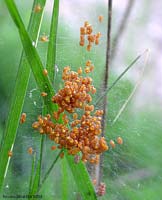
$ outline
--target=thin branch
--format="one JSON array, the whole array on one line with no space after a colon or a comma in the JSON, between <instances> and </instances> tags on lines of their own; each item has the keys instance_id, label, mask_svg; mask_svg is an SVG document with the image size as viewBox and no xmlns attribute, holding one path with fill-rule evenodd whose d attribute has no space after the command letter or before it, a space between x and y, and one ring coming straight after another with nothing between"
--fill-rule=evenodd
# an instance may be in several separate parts
<instances>
[{"instance_id":1,"label":"thin branch","mask_svg":"<svg viewBox=\"0 0 162 200\"><path fill-rule=\"evenodd\" d=\"M110 52L111 42L111 30L112 12L112 0L108 0L108 21L107 28L107 43L106 56L105 73L103 84L103 93L105 94L106 90L107 92L108 84L109 73L110 61L110 56L111 50ZM103 155L101 155L99 164L96 168L96 174L97 186L101 182L103 171L102 173L103 163ZM102 136L104 136L105 128L105 124L107 112L107 93L104 97L103 102L103 110L104 112L102 120Z\"/></svg>"},{"instance_id":2,"label":"thin branch","mask_svg":"<svg viewBox=\"0 0 162 200\"><path fill-rule=\"evenodd\" d=\"M108 87L109 70L110 60L110 50L111 34L111 27L112 11L112 0L108 0L108 21L107 38L107 43L106 58L105 73L103 85L103 92L105 93ZM106 115L107 109L106 110L107 106L107 95L105 95L104 98L103 111L104 111L102 123L102 136L104 136L105 122Z\"/></svg>"},{"instance_id":3,"label":"thin branch","mask_svg":"<svg viewBox=\"0 0 162 200\"><path fill-rule=\"evenodd\" d=\"M113 46L111 53L111 57L112 61L114 59L116 55L116 51L117 51L120 39L122 36L127 25L128 21L129 18L134 4L135 2L135 0L128 0L128 1L125 11L123 15L123 17L120 24L118 28L115 36L112 43L112 48Z\"/></svg>"},{"instance_id":4,"label":"thin branch","mask_svg":"<svg viewBox=\"0 0 162 200\"><path fill-rule=\"evenodd\" d=\"M31 193L33 180L34 176L34 171L36 160L36 154L35 152L32 158L32 162L31 171L29 185L29 195Z\"/></svg>"},{"instance_id":5,"label":"thin branch","mask_svg":"<svg viewBox=\"0 0 162 200\"><path fill-rule=\"evenodd\" d=\"M118 119L125 109L128 104L131 100L135 94L141 83L143 79L144 73L147 66L148 60L150 53L149 55L149 50L147 50L146 59L145 57L144 66L142 70L141 70L139 79L136 83L133 90L129 96L126 100L117 114L112 123L112 125L114 125Z\"/></svg>"},{"instance_id":6,"label":"thin branch","mask_svg":"<svg viewBox=\"0 0 162 200\"><path fill-rule=\"evenodd\" d=\"M99 105L98 104L104 97L104 96L108 95L107 94L118 82L126 73L141 57L149 50L147 48L146 50L135 58L128 66L118 77L112 84L111 86L107 88L105 92L97 99L94 105L97 106L95 105Z\"/></svg>"},{"instance_id":7,"label":"thin branch","mask_svg":"<svg viewBox=\"0 0 162 200\"><path fill-rule=\"evenodd\" d=\"M49 176L54 166L59 158L61 153L62 153L63 150L61 150L58 154L53 162L47 171L43 179L41 184L39 186L37 193L39 192L42 186L45 182L46 180Z\"/></svg>"}]
</instances>

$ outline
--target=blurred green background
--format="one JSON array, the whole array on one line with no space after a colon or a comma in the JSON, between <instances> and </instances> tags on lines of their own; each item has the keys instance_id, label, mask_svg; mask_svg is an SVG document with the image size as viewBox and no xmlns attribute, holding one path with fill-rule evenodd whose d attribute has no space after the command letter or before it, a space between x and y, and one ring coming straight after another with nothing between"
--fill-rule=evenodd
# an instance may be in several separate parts
<instances>
[{"instance_id":1,"label":"blurred green background","mask_svg":"<svg viewBox=\"0 0 162 200\"><path fill-rule=\"evenodd\" d=\"M161 64L154 61L161 58L153 57L151 53L149 63L147 63L148 67L144 75L143 80L129 104L116 122L112 123L119 110L132 91L139 78L139 73L143 67L145 58L144 55L138 62L108 95L108 113L106 126L106 138L108 143L112 139L116 140L119 135L125 140L123 145L116 145L116 149L111 149L105 153L104 160L104 174L103 181L107 186L106 195L100 198L106 200L158 200L162 199L162 192L161 188L162 184L162 129L161 100L156 91L157 87L162 88L160 84L154 84L156 77L150 76L152 69L152 65ZM106 1L99 2L95 0L93 1L75 1L67 2L64 0L60 2L60 12L57 43L57 54L55 82L54 87L56 91L61 87L61 71L64 66L69 65L74 70L81 66L84 66L87 59L91 59L95 66L95 70L92 74L93 80L98 92L93 102L99 97L99 92L101 89L101 81L104 73L104 69L106 52L106 28L107 12ZM32 146L35 152L39 152L39 135L30 128L32 123L41 112L42 104L38 89L32 76L31 77L23 110L27 115L27 123L20 125L13 152L13 156L10 163L9 170L5 181L4 194L27 194L31 167L31 157L27 152L28 147ZM0 25L1 29L0 40L0 67L1 71L0 76L0 140L3 140L3 133L11 99L22 49L22 47L17 30L11 19L3 1L0 1ZM152 39L148 44L149 36L145 41L143 35L143 30L148 27L148 21L147 8L151 9L151 5L147 5L146 1L141 1L140 5L134 5L133 11L127 27L118 47L116 56L110 67L109 80L109 86L113 82L124 68L139 54L153 42ZM68 191L68 200L79 199L79 195L68 166L64 171L66 177L69 183L66 187L63 185L61 172L62 163L66 164L66 160L62 159L54 169L50 177L40 192L43 196L43 199L53 200L60 200L63 189ZM96 32L101 31L102 35L101 42L99 46L93 48L92 51L87 53L84 48L79 46L79 27L83 24L86 19L94 25ZM119 5L123 1L114 1L112 36L112 41L117 29L118 24L123 14L124 7ZM29 19L33 1L15 0L26 26ZM56 155L50 149L51 143L47 140L44 152L43 172L44 173ZM48 2L40 34L49 34L50 10L52 1ZM46 57L47 43L38 42L38 50L44 64ZM105 17L102 24L97 23L97 17L101 14ZM160 73L159 68L154 65L154 70ZM140 16L136 11L140 6ZM150 87L150 82L155 87ZM135 22L134 26L131 22Z\"/></svg>"}]
</instances>

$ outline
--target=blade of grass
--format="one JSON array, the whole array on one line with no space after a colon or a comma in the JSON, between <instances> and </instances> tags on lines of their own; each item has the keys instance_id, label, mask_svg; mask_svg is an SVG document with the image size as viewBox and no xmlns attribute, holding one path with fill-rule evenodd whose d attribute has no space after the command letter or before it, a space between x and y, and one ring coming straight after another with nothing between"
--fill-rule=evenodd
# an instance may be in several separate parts
<instances>
[{"instance_id":1,"label":"blade of grass","mask_svg":"<svg viewBox=\"0 0 162 200\"><path fill-rule=\"evenodd\" d=\"M96 101L94 105L95 106L98 104L109 91L112 90L112 89L119 81L127 72L131 67L133 67L134 64L148 51L147 48L143 53L137 56L130 64L129 66L128 64L128 66L118 77L112 84L111 86L107 88L107 90L103 93L104 94L100 96Z\"/></svg>"},{"instance_id":2,"label":"blade of grass","mask_svg":"<svg viewBox=\"0 0 162 200\"><path fill-rule=\"evenodd\" d=\"M20 37L27 57L33 72L35 79L40 90L45 89L43 90L50 94L44 99L45 103L49 104L48 109L50 112L57 108L57 106L51 102L51 96L54 92L51 83L48 78L49 77L44 77L42 73L43 67L42 63L36 50L32 45L31 41L21 19L17 9L13 1L7 0L5 0L6 4L11 15L16 25L19 30ZM88 175L86 168L82 162L76 167L71 160L68 155L68 163L72 172L77 185L80 192L83 196L84 197L89 197L84 199L96 199L96 197L94 189Z\"/></svg>"},{"instance_id":3,"label":"blade of grass","mask_svg":"<svg viewBox=\"0 0 162 200\"><path fill-rule=\"evenodd\" d=\"M52 18L51 20L50 33L48 46L47 59L46 67L50 78L51 82L54 83L54 76L55 70L54 72L55 67L54 67L56 63L55 64L56 56L56 47L57 29L58 24L59 8L59 0L55 0L54 2L53 9ZM64 200L68 199L68 181L67 176L68 178L67 167L67 161L64 159L63 158L61 162L62 180L62 200ZM52 172L52 167L51 170Z\"/></svg>"},{"instance_id":4,"label":"blade of grass","mask_svg":"<svg viewBox=\"0 0 162 200\"><path fill-rule=\"evenodd\" d=\"M38 193L47 179L52 171L52 170L60 156L60 155L63 151L64 150L60 150L60 151L53 162L52 163L48 170L47 171L40 185L39 186L38 190L36 192Z\"/></svg>"},{"instance_id":5,"label":"blade of grass","mask_svg":"<svg viewBox=\"0 0 162 200\"><path fill-rule=\"evenodd\" d=\"M74 157L67 154L67 152L65 152L66 158L68 163L70 167L79 191L82 196L83 199L92 200L97 200L97 197L93 186L91 181L87 170L85 166L82 162L80 162L77 164L74 163Z\"/></svg>"},{"instance_id":6,"label":"blade of grass","mask_svg":"<svg viewBox=\"0 0 162 200\"><path fill-rule=\"evenodd\" d=\"M81 194L83 198L84 199L93 200L97 200L97 197L90 179L89 175L85 166L82 162L81 162L77 164L74 163L74 159L73 156L68 156L65 150L66 160L70 167L76 183ZM53 168L59 158L59 157L62 152L63 151L60 151L56 158L53 162L50 167L47 171L37 192L38 193L49 176L52 171ZM68 199L66 198L67 192L68 191L63 191L66 193L63 193L63 199ZM68 185L63 185L63 187L64 189L62 190L66 190L68 188L64 188L64 187ZM63 184L66 184L68 182L63 182ZM63 174L66 175L68 174ZM64 165L63 167L65 167ZM66 168L65 170L67 170Z\"/></svg>"},{"instance_id":7,"label":"blade of grass","mask_svg":"<svg viewBox=\"0 0 162 200\"><path fill-rule=\"evenodd\" d=\"M8 117L4 134L4 138L2 144L0 152L0 164L1 162L0 169L0 190L1 190L4 179L4 175L6 174L7 170L7 165L9 164L8 151L10 150L14 143L16 137L17 129L19 124L19 120L21 113L24 101L28 83L30 75L30 67L25 56L24 51L21 56L21 58L20 62L17 76L14 89ZM28 28L29 33L31 36L32 40L37 41L38 36L43 14L44 7L46 0L35 0L33 4L33 9L38 4L42 5L42 10L38 13L37 14L33 12L32 11Z\"/></svg>"},{"instance_id":8,"label":"blade of grass","mask_svg":"<svg viewBox=\"0 0 162 200\"><path fill-rule=\"evenodd\" d=\"M19 14L15 4L14 2L9 0L5 0L5 2L7 6L11 16L17 27L19 31L19 33L23 46L26 56L30 65L35 79L40 91L42 92L46 92L48 95L45 97L44 98L45 105L47 105L49 111L50 110L56 110L57 108L56 104L51 103L51 99L54 93L54 90L48 76L44 76L43 72L44 68L40 58L35 48L32 44L32 42L26 30L22 20Z\"/></svg>"},{"instance_id":9,"label":"blade of grass","mask_svg":"<svg viewBox=\"0 0 162 200\"><path fill-rule=\"evenodd\" d=\"M136 83L133 90L122 106L118 112L112 123L112 125L114 125L123 112L130 101L135 94L136 91L140 85L145 71L146 66L148 59L149 51L147 51L146 57L145 61L144 66L140 74L140 78L139 79Z\"/></svg>"},{"instance_id":10,"label":"blade of grass","mask_svg":"<svg viewBox=\"0 0 162 200\"><path fill-rule=\"evenodd\" d=\"M48 75L51 81L52 82L53 82L54 74L54 69L56 54L56 42L57 26L58 22L59 6L59 0L56 0L54 1L53 10L51 24L50 29L50 33L48 47L47 58L46 67L48 71ZM36 170L36 174L34 180L33 188L32 189L31 194L37 192L38 188L40 184L40 182L42 163L43 152L44 142L45 138L43 134L41 137L40 152L40 157L38 163L37 169ZM42 113L43 115L43 116L47 114L47 105L44 104Z\"/></svg>"},{"instance_id":11,"label":"blade of grass","mask_svg":"<svg viewBox=\"0 0 162 200\"><path fill-rule=\"evenodd\" d=\"M31 172L29 184L29 195L31 192L33 182L34 174L34 170L36 162L36 155L35 152L32 158L32 163Z\"/></svg>"},{"instance_id":12,"label":"blade of grass","mask_svg":"<svg viewBox=\"0 0 162 200\"><path fill-rule=\"evenodd\" d=\"M59 8L59 0L55 0L54 3L52 16L50 29L50 33L48 47L47 58L46 67L48 71L48 72L51 82L53 82L54 76L54 69L56 57L56 47L57 31L58 24Z\"/></svg>"},{"instance_id":13,"label":"blade of grass","mask_svg":"<svg viewBox=\"0 0 162 200\"><path fill-rule=\"evenodd\" d=\"M32 183L31 189L29 194L31 195L36 193L39 187L41 179L41 175L42 163L43 153L44 141L44 137L46 136L42 135L41 134L40 141L40 147L39 160L38 160L35 174L34 179ZM45 116L43 115L47 114L47 107L45 104L43 107L42 115Z\"/></svg>"},{"instance_id":14,"label":"blade of grass","mask_svg":"<svg viewBox=\"0 0 162 200\"><path fill-rule=\"evenodd\" d=\"M68 198L68 192L69 188L68 181L68 175L69 177L68 173L68 169L67 160L66 159L62 159L61 161L61 165L62 177L62 200L67 200Z\"/></svg>"},{"instance_id":15,"label":"blade of grass","mask_svg":"<svg viewBox=\"0 0 162 200\"><path fill-rule=\"evenodd\" d=\"M40 159L37 164L35 175L33 182L32 187L30 191L29 195L32 195L36 193L38 189L39 185L40 177L40 173L41 165L40 167L41 164Z\"/></svg>"}]
</instances>

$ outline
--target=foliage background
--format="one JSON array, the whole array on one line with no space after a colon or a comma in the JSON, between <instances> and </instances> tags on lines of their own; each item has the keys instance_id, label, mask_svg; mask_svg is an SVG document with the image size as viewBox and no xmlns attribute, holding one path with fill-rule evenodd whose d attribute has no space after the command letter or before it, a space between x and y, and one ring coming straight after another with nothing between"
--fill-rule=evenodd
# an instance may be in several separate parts
<instances>
[{"instance_id":1,"label":"foliage background","mask_svg":"<svg viewBox=\"0 0 162 200\"><path fill-rule=\"evenodd\" d=\"M162 98L161 75L161 58L160 53L162 40L161 35L162 29L160 25L160 2L148 1L135 1L132 12L123 35L121 36L116 56L111 64L109 85L128 64L140 53L147 48L151 49L149 59L143 80L133 98L116 123L112 126L112 121L125 101L128 97L139 78L139 73L144 64L144 56L136 65L114 89L109 94L107 125L107 140L114 139L118 136L122 136L125 144L105 153L104 168L104 181L107 185L107 194L100 199L123 200L128 199L136 199L159 200L162 195L161 187L162 181L161 159L162 155L162 141L161 132L162 128L161 103ZM106 1L99 2L95 0L72 1L68 2L64 0L60 2L60 9L59 26L57 44L57 65L58 73L56 74L54 88L60 88L62 83L60 81L62 66L71 65L73 69L83 65L87 59L91 59L94 63L96 67L93 77L96 86L99 91L101 87L100 83L105 63L106 20L107 12ZM5 181L5 185L4 194L11 194L15 193L24 194L28 192L28 184L31 165L31 158L27 153L27 148L32 145L36 152L38 151L38 141L39 135L32 131L31 125L41 111L42 104L37 87L32 77L31 78L23 111L27 113L28 121L23 125L19 129L14 149L14 155L10 162L9 172ZM0 3L0 24L1 28L0 49L0 140L3 136L3 132L16 76L22 47L19 39L17 31L2 0ZM103 35L100 46L95 48L88 54L78 45L79 37L79 28L86 19L95 25L96 30L100 30ZM60 169L61 163L66 161L61 160L59 165L55 168L52 175L47 181L41 192L48 199L61 199L62 188L61 173ZM113 1L113 22L112 39L114 36L124 11L127 1ZM29 19L32 3L32 1L16 0L19 9L26 26ZM67 177L70 186L66 186L69 193L69 199L77 199L77 190L69 170L67 167ZM51 12L51 2L47 5L43 25L41 29L41 34L49 34L49 16ZM55 155L50 149L50 142L46 141L44 169L47 169L51 160ZM39 42L38 49L43 62L45 63L47 44ZM100 13L104 16L104 22L98 25L97 18Z\"/></svg>"}]
</instances>

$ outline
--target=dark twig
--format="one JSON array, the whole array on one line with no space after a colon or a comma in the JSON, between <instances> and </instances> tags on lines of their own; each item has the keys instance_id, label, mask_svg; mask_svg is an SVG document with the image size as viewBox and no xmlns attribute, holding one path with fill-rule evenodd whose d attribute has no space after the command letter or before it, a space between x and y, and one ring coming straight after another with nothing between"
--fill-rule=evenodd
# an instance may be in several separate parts
<instances>
[{"instance_id":1,"label":"dark twig","mask_svg":"<svg viewBox=\"0 0 162 200\"><path fill-rule=\"evenodd\" d=\"M107 91L108 85L109 72L110 58L110 51L111 43L110 45L111 39L111 29L112 13L112 0L108 0L108 13L107 36L107 44L106 57L105 72L103 84L103 93L105 93ZM100 160L99 164L96 168L96 175L97 185L101 182L103 171L102 173L103 163L103 156L104 155L100 156ZM107 95L105 95L103 99L103 110L104 112L102 122L102 136L104 136L105 128L105 124L107 112Z\"/></svg>"},{"instance_id":2,"label":"dark twig","mask_svg":"<svg viewBox=\"0 0 162 200\"><path fill-rule=\"evenodd\" d=\"M112 0L108 0L108 21L107 38L107 45L106 56L105 73L103 84L103 93L105 93L108 87L108 81L109 73L110 57L110 48L111 32L111 26L112 10ZM105 122L106 115L107 109L106 110L107 106L107 95L105 95L103 100L104 102L103 107L104 115L103 113L102 128L102 136L104 136Z\"/></svg>"},{"instance_id":3,"label":"dark twig","mask_svg":"<svg viewBox=\"0 0 162 200\"><path fill-rule=\"evenodd\" d=\"M112 42L111 60L113 60L114 59L116 55L116 51L118 48L119 43L120 39L122 36L127 25L128 21L129 18L134 4L135 2L135 0L128 0L128 1L125 11L123 15L123 17L120 24L118 28L115 36Z\"/></svg>"}]
</instances>

